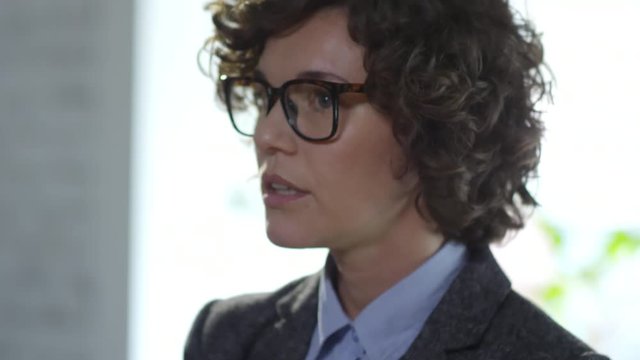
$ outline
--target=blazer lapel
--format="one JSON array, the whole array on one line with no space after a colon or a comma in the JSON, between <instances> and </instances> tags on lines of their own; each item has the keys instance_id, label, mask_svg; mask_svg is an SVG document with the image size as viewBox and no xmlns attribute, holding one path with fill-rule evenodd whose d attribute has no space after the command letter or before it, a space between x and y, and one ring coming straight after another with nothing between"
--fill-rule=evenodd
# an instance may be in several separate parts
<instances>
[{"instance_id":1,"label":"blazer lapel","mask_svg":"<svg viewBox=\"0 0 640 360\"><path fill-rule=\"evenodd\" d=\"M510 290L510 282L497 264L488 247L470 248L467 263L431 315L418 336L401 360L415 360L419 359L440 360L446 359L446 353L471 346L479 342L485 330L500 305ZM317 320L318 288L320 272L301 282L297 287L281 298L276 305L277 317L274 323L260 333L247 360L301 360L305 358Z\"/></svg>"},{"instance_id":2,"label":"blazer lapel","mask_svg":"<svg viewBox=\"0 0 640 360\"><path fill-rule=\"evenodd\" d=\"M305 280L296 288L280 299L276 304L277 318L274 324L260 334L248 359L262 360L266 359L281 360L303 360L307 353L309 344L317 322L318 288L320 272Z\"/></svg>"},{"instance_id":3,"label":"blazer lapel","mask_svg":"<svg viewBox=\"0 0 640 360\"><path fill-rule=\"evenodd\" d=\"M488 247L479 248L469 248L469 255L467 263L431 315L420 333L407 352L401 359L405 360L422 359L438 360L446 358L446 352L471 346L479 342L483 333L500 305L510 290L510 282L497 264Z\"/></svg>"}]
</instances>

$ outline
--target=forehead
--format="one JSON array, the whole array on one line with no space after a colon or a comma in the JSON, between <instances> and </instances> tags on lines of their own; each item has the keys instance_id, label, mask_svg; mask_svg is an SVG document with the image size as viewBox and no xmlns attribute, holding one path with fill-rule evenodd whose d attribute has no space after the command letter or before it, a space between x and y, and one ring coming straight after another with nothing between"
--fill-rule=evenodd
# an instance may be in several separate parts
<instances>
[{"instance_id":1,"label":"forehead","mask_svg":"<svg viewBox=\"0 0 640 360\"><path fill-rule=\"evenodd\" d=\"M330 74L326 80L356 82L364 82L366 78L366 72L363 66L363 59L364 49L352 40L347 29L348 20L346 9L341 7L333 7L318 11L302 24L283 34L270 38L266 43L256 70L264 74L273 85L278 85L293 78L298 78L302 74L310 72ZM330 78L333 74L336 78Z\"/></svg>"}]
</instances>

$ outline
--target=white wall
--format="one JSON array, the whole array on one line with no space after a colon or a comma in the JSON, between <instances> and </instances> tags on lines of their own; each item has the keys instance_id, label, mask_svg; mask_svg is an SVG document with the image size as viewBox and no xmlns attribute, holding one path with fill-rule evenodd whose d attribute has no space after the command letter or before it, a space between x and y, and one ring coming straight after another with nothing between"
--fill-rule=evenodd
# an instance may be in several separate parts
<instances>
[{"instance_id":1,"label":"white wall","mask_svg":"<svg viewBox=\"0 0 640 360\"><path fill-rule=\"evenodd\" d=\"M126 355L128 289L129 155L132 15L133 1L64 0L52 1L26 0L1 0L0 5L0 358L10 360L53 359L76 360L105 360L124 359Z\"/></svg>"}]
</instances>

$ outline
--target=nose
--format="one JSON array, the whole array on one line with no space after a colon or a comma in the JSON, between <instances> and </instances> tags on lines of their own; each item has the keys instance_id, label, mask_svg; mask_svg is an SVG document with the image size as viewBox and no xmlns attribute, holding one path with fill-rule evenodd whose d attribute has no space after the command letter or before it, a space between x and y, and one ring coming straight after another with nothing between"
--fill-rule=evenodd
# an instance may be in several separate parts
<instances>
[{"instance_id":1,"label":"nose","mask_svg":"<svg viewBox=\"0 0 640 360\"><path fill-rule=\"evenodd\" d=\"M266 154L273 154L277 152L282 152L287 154L291 154L295 152L297 148L296 140L296 136L292 129L288 125L283 109L279 101L277 101L263 119L258 122L256 126L253 138L256 147L256 151Z\"/></svg>"}]
</instances>

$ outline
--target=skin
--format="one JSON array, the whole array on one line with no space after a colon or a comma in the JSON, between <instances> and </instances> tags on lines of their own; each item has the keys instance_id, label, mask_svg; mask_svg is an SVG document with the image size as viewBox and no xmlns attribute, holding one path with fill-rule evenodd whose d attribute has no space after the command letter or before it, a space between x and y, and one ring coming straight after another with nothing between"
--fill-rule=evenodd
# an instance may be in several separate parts
<instances>
[{"instance_id":1,"label":"skin","mask_svg":"<svg viewBox=\"0 0 640 360\"><path fill-rule=\"evenodd\" d=\"M346 314L353 319L374 299L417 268L443 244L443 238L433 225L420 217L414 205L418 180L413 171L403 172L406 162L401 149L392 134L391 121L366 101L366 94L350 94L341 96L341 103L338 135L330 141L319 143L307 142L295 135L286 122L282 108L278 103L257 126L254 139L258 164L264 174L280 176L306 192L305 196L278 206L266 206L267 235L275 245L294 248L327 247L336 261L338 272L338 293ZM364 83L368 74L363 66L364 49L350 38L347 29L347 14L344 8L328 8L318 12L300 26L267 42L256 70L262 73L271 85L278 86L290 79L315 77L336 82Z\"/></svg>"}]
</instances>

